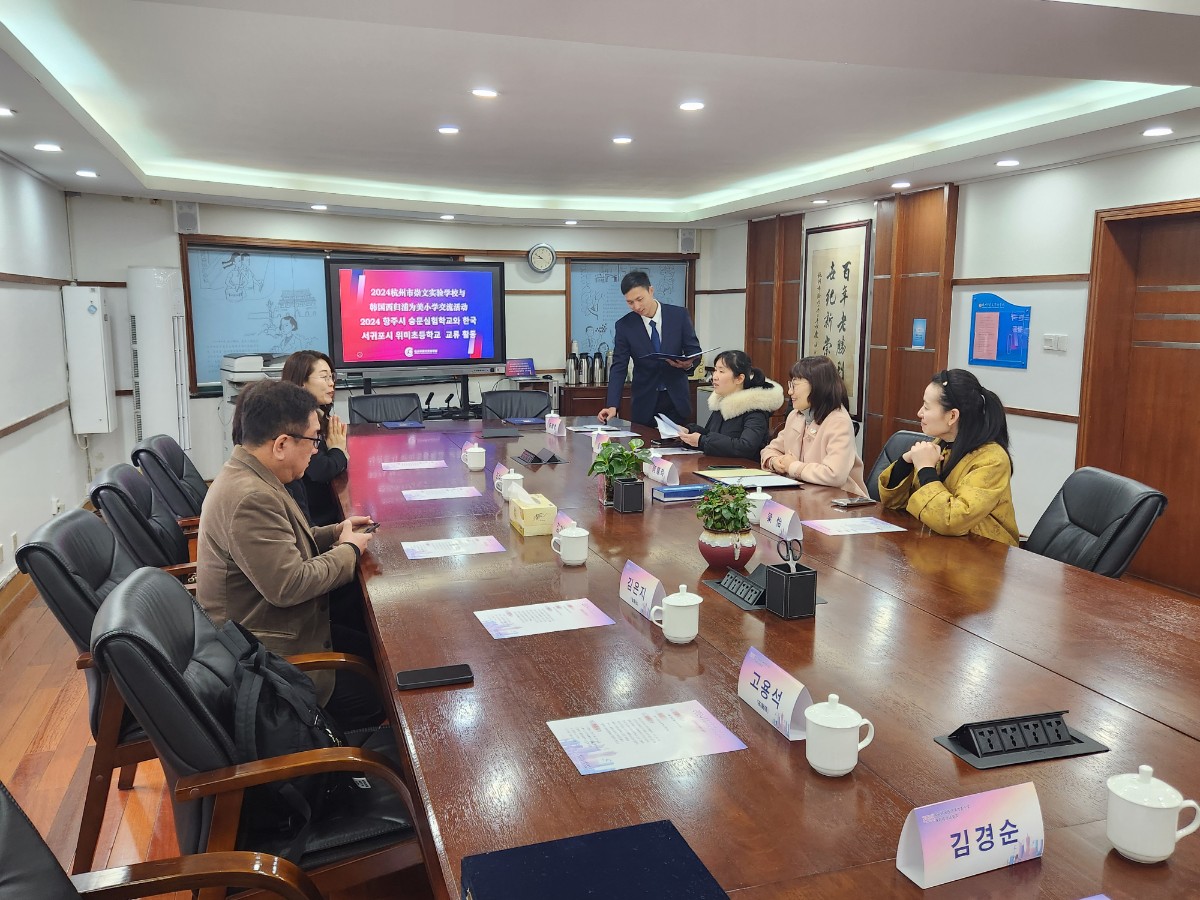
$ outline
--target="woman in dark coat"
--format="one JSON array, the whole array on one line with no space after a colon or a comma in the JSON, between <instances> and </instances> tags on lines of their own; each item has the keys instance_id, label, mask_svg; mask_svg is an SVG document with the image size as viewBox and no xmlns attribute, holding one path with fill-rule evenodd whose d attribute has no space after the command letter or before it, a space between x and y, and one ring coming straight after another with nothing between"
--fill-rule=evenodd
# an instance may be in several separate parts
<instances>
[{"instance_id":1,"label":"woman in dark coat","mask_svg":"<svg viewBox=\"0 0 1200 900\"><path fill-rule=\"evenodd\" d=\"M711 414L706 425L692 424L683 429L680 438L682 442L712 456L746 458L758 462L760 453L768 442L770 415L783 404L784 394L780 385L766 378L762 371L753 367L749 356L739 349L721 352L715 359L712 382L713 390L709 400Z\"/></svg>"}]
</instances>

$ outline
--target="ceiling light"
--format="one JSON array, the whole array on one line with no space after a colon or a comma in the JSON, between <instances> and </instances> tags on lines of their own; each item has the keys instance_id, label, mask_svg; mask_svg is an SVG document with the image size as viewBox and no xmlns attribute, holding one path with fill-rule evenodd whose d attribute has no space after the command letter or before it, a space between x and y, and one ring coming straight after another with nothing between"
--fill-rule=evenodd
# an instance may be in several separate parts
<instances>
[{"instance_id":1,"label":"ceiling light","mask_svg":"<svg viewBox=\"0 0 1200 900\"><path fill-rule=\"evenodd\" d=\"M327 205L323 204L313 204L310 208L315 211L324 211L328 209Z\"/></svg>"},{"instance_id":2,"label":"ceiling light","mask_svg":"<svg viewBox=\"0 0 1200 900\"><path fill-rule=\"evenodd\" d=\"M896 190L905 189L911 187L911 183L906 181L899 181L891 184L891 188Z\"/></svg>"},{"instance_id":3,"label":"ceiling light","mask_svg":"<svg viewBox=\"0 0 1200 900\"><path fill-rule=\"evenodd\" d=\"M1164 126L1157 126L1146 129L1143 133L1143 136L1148 137L1157 137L1170 135L1174 132L1170 127Z\"/></svg>"},{"instance_id":4,"label":"ceiling light","mask_svg":"<svg viewBox=\"0 0 1200 900\"><path fill-rule=\"evenodd\" d=\"M451 214L445 214L440 216L441 219L447 221L455 219L455 216Z\"/></svg>"},{"instance_id":5,"label":"ceiling light","mask_svg":"<svg viewBox=\"0 0 1200 900\"><path fill-rule=\"evenodd\" d=\"M578 224L577 220L567 220L563 223L568 226L573 226Z\"/></svg>"},{"instance_id":6,"label":"ceiling light","mask_svg":"<svg viewBox=\"0 0 1200 900\"><path fill-rule=\"evenodd\" d=\"M702 110L705 105L703 102L697 101L688 101L680 104L679 109L685 111L695 111Z\"/></svg>"},{"instance_id":7,"label":"ceiling light","mask_svg":"<svg viewBox=\"0 0 1200 900\"><path fill-rule=\"evenodd\" d=\"M477 97L484 98L494 98L498 96L498 92L496 90L488 88L477 88L472 90L472 94Z\"/></svg>"},{"instance_id":8,"label":"ceiling light","mask_svg":"<svg viewBox=\"0 0 1200 900\"><path fill-rule=\"evenodd\" d=\"M815 205L823 205L829 202L827 199L816 199L811 202Z\"/></svg>"},{"instance_id":9,"label":"ceiling light","mask_svg":"<svg viewBox=\"0 0 1200 900\"><path fill-rule=\"evenodd\" d=\"M456 126L441 126L438 130L440 134L447 135L454 135L459 133L459 128Z\"/></svg>"},{"instance_id":10,"label":"ceiling light","mask_svg":"<svg viewBox=\"0 0 1200 900\"><path fill-rule=\"evenodd\" d=\"M0 107L0 117L6 117L15 115L15 110L5 107Z\"/></svg>"},{"instance_id":11,"label":"ceiling light","mask_svg":"<svg viewBox=\"0 0 1200 900\"><path fill-rule=\"evenodd\" d=\"M632 138L627 136L617 136L612 139L613 143L623 145L632 143Z\"/></svg>"},{"instance_id":12,"label":"ceiling light","mask_svg":"<svg viewBox=\"0 0 1200 900\"><path fill-rule=\"evenodd\" d=\"M58 145L53 143L39 143L34 145L34 149L46 152L61 152L62 148Z\"/></svg>"},{"instance_id":13,"label":"ceiling light","mask_svg":"<svg viewBox=\"0 0 1200 900\"><path fill-rule=\"evenodd\" d=\"M1014 167L1020 165L1019 160L1015 159L1003 159L996 162L995 165L999 167Z\"/></svg>"},{"instance_id":14,"label":"ceiling light","mask_svg":"<svg viewBox=\"0 0 1200 900\"><path fill-rule=\"evenodd\" d=\"M82 169L75 172L76 175L80 177L89 178L94 178L98 177L96 171Z\"/></svg>"}]
</instances>

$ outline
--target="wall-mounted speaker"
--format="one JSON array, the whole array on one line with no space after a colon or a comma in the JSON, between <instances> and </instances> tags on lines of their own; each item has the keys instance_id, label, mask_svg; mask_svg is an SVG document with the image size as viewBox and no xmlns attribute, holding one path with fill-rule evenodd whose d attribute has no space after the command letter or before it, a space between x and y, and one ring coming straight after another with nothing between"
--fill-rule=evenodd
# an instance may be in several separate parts
<instances>
[{"instance_id":1,"label":"wall-mounted speaker","mask_svg":"<svg viewBox=\"0 0 1200 900\"><path fill-rule=\"evenodd\" d=\"M693 253L697 252L697 229L691 228L687 229L678 229L678 244L680 253Z\"/></svg>"},{"instance_id":2,"label":"wall-mounted speaker","mask_svg":"<svg viewBox=\"0 0 1200 900\"><path fill-rule=\"evenodd\" d=\"M175 228L178 234L199 234L199 216L198 203L190 201L174 201Z\"/></svg>"}]
</instances>

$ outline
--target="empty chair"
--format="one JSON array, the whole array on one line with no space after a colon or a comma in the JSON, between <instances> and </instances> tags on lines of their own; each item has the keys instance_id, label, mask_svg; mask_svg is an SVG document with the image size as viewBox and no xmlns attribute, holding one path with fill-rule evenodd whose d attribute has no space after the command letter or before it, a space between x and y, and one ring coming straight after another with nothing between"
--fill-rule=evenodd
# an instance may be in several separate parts
<instances>
[{"instance_id":1,"label":"empty chair","mask_svg":"<svg viewBox=\"0 0 1200 900\"><path fill-rule=\"evenodd\" d=\"M169 567L187 564L189 560L188 542L182 528L152 487L149 480L129 464L118 463L101 471L89 486L89 496L95 507L101 511L107 524L113 531L122 547L140 566Z\"/></svg>"},{"instance_id":2,"label":"empty chair","mask_svg":"<svg viewBox=\"0 0 1200 900\"><path fill-rule=\"evenodd\" d=\"M420 398L416 393L393 393L391 394L374 394L363 396L353 396L349 398L349 424L378 424L383 422L406 421L424 421Z\"/></svg>"},{"instance_id":3,"label":"empty chair","mask_svg":"<svg viewBox=\"0 0 1200 900\"><path fill-rule=\"evenodd\" d=\"M174 438L161 434L144 439L132 449L131 458L134 465L139 467L162 498L170 512L178 519L198 518L207 489L206 483L190 459Z\"/></svg>"},{"instance_id":4,"label":"empty chair","mask_svg":"<svg viewBox=\"0 0 1200 900\"><path fill-rule=\"evenodd\" d=\"M390 729L369 729L347 735L347 745L289 754L278 763L266 758L236 768L239 758L231 736L229 690L234 683L238 657L226 646L211 620L180 584L162 571L143 567L112 591L94 621L91 646L97 665L110 674L159 754L171 794L178 845L184 854L238 849L274 853L292 846L303 833L307 837L298 848L300 865L325 890L336 877L336 888L423 862L414 832L411 799L396 761L396 745ZM363 783L327 793L319 814L290 828L256 829L242 802L245 790L255 784L335 771L363 774ZM296 665L307 670L336 665L366 671L366 663L355 657L320 653L305 655Z\"/></svg>"},{"instance_id":5,"label":"empty chair","mask_svg":"<svg viewBox=\"0 0 1200 900\"><path fill-rule=\"evenodd\" d=\"M1165 509L1168 500L1163 493L1132 479L1097 468L1083 467L1071 474L1034 527L1024 549L1115 579L1125 572L1155 521Z\"/></svg>"},{"instance_id":6,"label":"empty chair","mask_svg":"<svg viewBox=\"0 0 1200 900\"><path fill-rule=\"evenodd\" d=\"M879 490L879 477L888 466L911 448L913 444L919 441L927 441L931 439L923 433L915 431L902 430L896 432L888 439L866 478L866 488L871 498L877 501L880 499Z\"/></svg>"},{"instance_id":7,"label":"empty chair","mask_svg":"<svg viewBox=\"0 0 1200 900\"><path fill-rule=\"evenodd\" d=\"M305 874L286 860L258 853L223 854L219 857L161 860L67 877L41 836L4 785L0 782L0 900L77 900L91 896L110 898L146 897L213 886L255 888L291 900L321 900L321 894Z\"/></svg>"},{"instance_id":8,"label":"empty chair","mask_svg":"<svg viewBox=\"0 0 1200 900\"><path fill-rule=\"evenodd\" d=\"M499 390L482 393L482 419L532 418L543 417L550 413L552 409L550 395L546 391L520 390Z\"/></svg>"}]
</instances>

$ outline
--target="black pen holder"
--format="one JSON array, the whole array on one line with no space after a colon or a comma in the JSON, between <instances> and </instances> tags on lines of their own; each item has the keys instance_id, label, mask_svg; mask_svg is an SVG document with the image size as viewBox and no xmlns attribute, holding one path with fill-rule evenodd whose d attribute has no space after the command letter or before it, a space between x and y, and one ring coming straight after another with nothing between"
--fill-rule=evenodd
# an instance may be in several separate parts
<instances>
[{"instance_id":1,"label":"black pen holder","mask_svg":"<svg viewBox=\"0 0 1200 900\"><path fill-rule=\"evenodd\" d=\"M617 512L626 513L640 513L644 511L644 483L640 478L613 478L613 507Z\"/></svg>"},{"instance_id":2,"label":"black pen holder","mask_svg":"<svg viewBox=\"0 0 1200 900\"><path fill-rule=\"evenodd\" d=\"M766 582L765 603L767 610L784 619L796 619L814 616L816 601L816 571L799 564L795 572L791 572L787 563L766 565Z\"/></svg>"}]
</instances>

